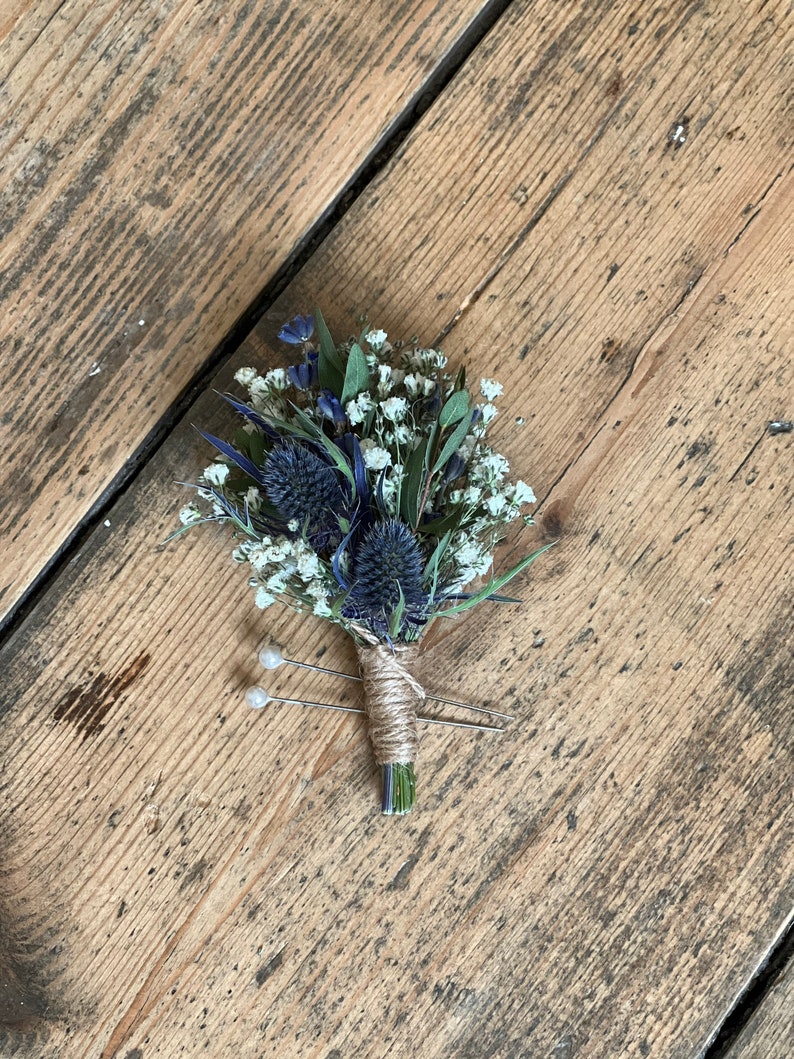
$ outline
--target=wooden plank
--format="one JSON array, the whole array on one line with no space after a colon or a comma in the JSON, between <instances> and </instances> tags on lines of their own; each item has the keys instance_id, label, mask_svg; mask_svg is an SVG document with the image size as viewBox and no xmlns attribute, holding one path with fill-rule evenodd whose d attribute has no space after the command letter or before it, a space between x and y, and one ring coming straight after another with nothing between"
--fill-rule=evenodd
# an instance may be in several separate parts
<instances>
[{"instance_id":1,"label":"wooden plank","mask_svg":"<svg viewBox=\"0 0 794 1059\"><path fill-rule=\"evenodd\" d=\"M785 158L783 42L772 33L761 50L746 47L782 7L742 8L742 23L684 5L635 24L624 7L567 11L517 4L370 194L365 196L281 301L278 313L321 301L341 327L373 285L373 318L398 333L457 320L444 341L449 355L510 384L498 445L544 494L543 523L562 543L525 583L526 606L452 623L426 647L425 669L434 686L470 702L492 694L518 721L498 742L429 731L423 741L420 808L402 822L377 818L370 755L357 721L284 710L267 718L241 706L260 639L273 634L296 656L351 667L351 646L312 621L256 613L222 534L196 535L162 551L152 549L174 522L173 484L207 456L187 426L176 432L3 652L6 694L4 792L12 811L5 886L30 953L29 975L46 986L51 1018L5 1037L10 1055L37 1042L41 1055L194 1054L379 1056L409 1050L433 1056L616 1055L693 1056L709 1038L786 920L791 906L790 663L778 636L789 597L783 563L792 505L785 460L791 436L768 434L767 419L784 417L791 387L784 281L792 244L779 219L791 210L792 178L776 178ZM668 143L682 100L694 98L708 119L678 150ZM471 213L461 209L461 177L490 142L492 163L475 188ZM519 172L542 172L546 156L557 167L533 196L506 209ZM507 107L534 70L533 91L560 115L553 130L546 114ZM268 358L270 319L217 381L225 389L237 363ZM332 693L327 682L285 674L278 685L318 698ZM214 397L205 395L189 418L216 428L226 420ZM60 881L56 898L46 892L44 868ZM614 98L617 54L625 98ZM446 302L432 276L451 277ZM514 40L532 42L517 58Z\"/></svg>"},{"instance_id":2,"label":"wooden plank","mask_svg":"<svg viewBox=\"0 0 794 1059\"><path fill-rule=\"evenodd\" d=\"M114 0L37 3L17 1L0 15L0 107L0 231L0 389L5 396L0 441L4 455L0 528L4 540L0 601L5 614L120 472L216 346L353 176L485 4L485 0L410 0L395 7L345 0L230 4L224 0L131 4Z\"/></svg>"},{"instance_id":3,"label":"wooden plank","mask_svg":"<svg viewBox=\"0 0 794 1059\"><path fill-rule=\"evenodd\" d=\"M794 1039L794 965L790 961L744 1029L726 1054L726 1059L788 1059Z\"/></svg>"}]
</instances>

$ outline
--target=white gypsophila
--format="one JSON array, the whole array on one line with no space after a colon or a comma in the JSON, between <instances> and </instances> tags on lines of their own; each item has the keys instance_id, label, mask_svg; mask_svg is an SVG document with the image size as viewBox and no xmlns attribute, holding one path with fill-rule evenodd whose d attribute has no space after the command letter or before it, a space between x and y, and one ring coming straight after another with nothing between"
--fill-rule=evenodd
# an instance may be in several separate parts
<instances>
[{"instance_id":1,"label":"white gypsophila","mask_svg":"<svg viewBox=\"0 0 794 1059\"><path fill-rule=\"evenodd\" d=\"M509 471L509 463L505 457L498 453L485 450L471 464L469 475L471 481L482 482L489 484L501 483Z\"/></svg>"},{"instance_id":2,"label":"white gypsophila","mask_svg":"<svg viewBox=\"0 0 794 1059\"><path fill-rule=\"evenodd\" d=\"M272 392L280 393L286 390L290 383L286 368L275 368L268 371L264 378L264 382Z\"/></svg>"},{"instance_id":3,"label":"white gypsophila","mask_svg":"<svg viewBox=\"0 0 794 1059\"><path fill-rule=\"evenodd\" d=\"M255 486L250 486L246 492L245 497L245 501L249 509L255 513L258 512L261 506L261 495L259 489Z\"/></svg>"},{"instance_id":4,"label":"white gypsophila","mask_svg":"<svg viewBox=\"0 0 794 1059\"><path fill-rule=\"evenodd\" d=\"M424 375L429 375L446 367L447 359L441 351L430 349L412 349L403 354L403 361L406 367L414 371L420 372Z\"/></svg>"},{"instance_id":5,"label":"white gypsophila","mask_svg":"<svg viewBox=\"0 0 794 1059\"><path fill-rule=\"evenodd\" d=\"M533 504L537 502L536 497L531 487L521 480L518 480L515 484L510 498L513 504L517 506L528 504Z\"/></svg>"},{"instance_id":6,"label":"white gypsophila","mask_svg":"<svg viewBox=\"0 0 794 1059\"><path fill-rule=\"evenodd\" d=\"M316 600L312 609L313 614L322 618L327 618L332 616L333 612L325 600Z\"/></svg>"},{"instance_id":7,"label":"white gypsophila","mask_svg":"<svg viewBox=\"0 0 794 1059\"><path fill-rule=\"evenodd\" d=\"M296 558L298 575L305 582L309 582L313 580L320 571L320 561L317 555L310 546L301 541L295 542L294 554Z\"/></svg>"},{"instance_id":8,"label":"white gypsophila","mask_svg":"<svg viewBox=\"0 0 794 1059\"><path fill-rule=\"evenodd\" d=\"M401 424L396 424L392 433L393 440L399 445L406 445L411 441L414 436L414 432L406 423L399 423Z\"/></svg>"},{"instance_id":9,"label":"white gypsophila","mask_svg":"<svg viewBox=\"0 0 794 1059\"><path fill-rule=\"evenodd\" d=\"M482 378L480 385L480 391L482 395L488 402L503 394L503 386L497 380Z\"/></svg>"},{"instance_id":10,"label":"white gypsophila","mask_svg":"<svg viewBox=\"0 0 794 1059\"><path fill-rule=\"evenodd\" d=\"M498 413L496 406L490 403L485 403L481 408L481 421L484 429L496 416Z\"/></svg>"},{"instance_id":11,"label":"white gypsophila","mask_svg":"<svg viewBox=\"0 0 794 1059\"><path fill-rule=\"evenodd\" d=\"M494 493L485 500L484 505L491 515L497 517L505 513L508 506L507 498L502 493Z\"/></svg>"},{"instance_id":12,"label":"white gypsophila","mask_svg":"<svg viewBox=\"0 0 794 1059\"><path fill-rule=\"evenodd\" d=\"M483 491L480 486L469 483L463 491L463 498L464 502L471 505L475 505L479 503L483 495Z\"/></svg>"},{"instance_id":13,"label":"white gypsophila","mask_svg":"<svg viewBox=\"0 0 794 1059\"><path fill-rule=\"evenodd\" d=\"M179 519L182 525L192 525L202 520L203 516L201 511L192 504L187 504L180 509L179 514Z\"/></svg>"},{"instance_id":14,"label":"white gypsophila","mask_svg":"<svg viewBox=\"0 0 794 1059\"><path fill-rule=\"evenodd\" d=\"M286 372L282 369L275 369L269 372L265 377L257 376L250 385L249 390L252 399L256 401L267 402L272 400L280 391L275 379L271 378L275 372L282 371L286 380Z\"/></svg>"},{"instance_id":15,"label":"white gypsophila","mask_svg":"<svg viewBox=\"0 0 794 1059\"><path fill-rule=\"evenodd\" d=\"M284 418L286 407L284 401L269 392L265 394L258 388L254 387L249 391L250 397L250 403L254 410L256 411L266 419L279 419ZM309 415L310 409L306 408L305 412Z\"/></svg>"},{"instance_id":16,"label":"white gypsophila","mask_svg":"<svg viewBox=\"0 0 794 1059\"><path fill-rule=\"evenodd\" d=\"M283 573L277 573L271 575L266 581L265 586L268 591L273 594L280 594L284 592L286 588L286 580Z\"/></svg>"},{"instance_id":17,"label":"white gypsophila","mask_svg":"<svg viewBox=\"0 0 794 1059\"><path fill-rule=\"evenodd\" d=\"M393 376L393 369L387 364L378 364L377 369L377 392L380 397L386 397L391 391L395 384Z\"/></svg>"},{"instance_id":18,"label":"white gypsophila","mask_svg":"<svg viewBox=\"0 0 794 1059\"><path fill-rule=\"evenodd\" d=\"M228 465L220 463L214 463L205 468L202 475L203 480L211 484L219 487L223 485L228 477L229 473L229 469Z\"/></svg>"},{"instance_id":19,"label":"white gypsophila","mask_svg":"<svg viewBox=\"0 0 794 1059\"><path fill-rule=\"evenodd\" d=\"M297 518L293 518L288 521L287 527L290 532L295 533L298 531L300 525Z\"/></svg>"},{"instance_id":20,"label":"white gypsophila","mask_svg":"<svg viewBox=\"0 0 794 1059\"><path fill-rule=\"evenodd\" d=\"M292 543L282 536L274 540L269 537L263 537L261 541L257 542L250 547L249 554L249 561L256 572L260 572L270 565L278 565L287 568L291 565L294 570L294 563L290 564L289 559L292 554Z\"/></svg>"},{"instance_id":21,"label":"white gypsophila","mask_svg":"<svg viewBox=\"0 0 794 1059\"><path fill-rule=\"evenodd\" d=\"M329 591L322 577L316 577L307 583L304 589L305 593L310 597L319 601L326 601L329 597Z\"/></svg>"},{"instance_id":22,"label":"white gypsophila","mask_svg":"<svg viewBox=\"0 0 794 1059\"><path fill-rule=\"evenodd\" d=\"M401 464L394 464L382 482L382 492L384 503L389 514L393 516L397 516L397 499L398 489L404 478L404 466Z\"/></svg>"},{"instance_id":23,"label":"white gypsophila","mask_svg":"<svg viewBox=\"0 0 794 1059\"><path fill-rule=\"evenodd\" d=\"M384 331L379 329L368 332L365 337L365 340L370 347L372 349L376 352L380 351L387 339L387 333Z\"/></svg>"},{"instance_id":24,"label":"white gypsophila","mask_svg":"<svg viewBox=\"0 0 794 1059\"><path fill-rule=\"evenodd\" d=\"M452 553L453 559L458 569L458 577L464 584L476 577L484 575L490 569L494 556L476 540L464 533L457 534L453 542Z\"/></svg>"},{"instance_id":25,"label":"white gypsophila","mask_svg":"<svg viewBox=\"0 0 794 1059\"><path fill-rule=\"evenodd\" d=\"M408 403L406 399L401 397L390 397L378 403L384 417L391 422L398 423L404 419L408 408Z\"/></svg>"},{"instance_id":26,"label":"white gypsophila","mask_svg":"<svg viewBox=\"0 0 794 1059\"><path fill-rule=\"evenodd\" d=\"M265 609L274 604L276 601L275 597L268 592L264 587L260 586L256 591L255 600L255 605L260 609Z\"/></svg>"},{"instance_id":27,"label":"white gypsophila","mask_svg":"<svg viewBox=\"0 0 794 1059\"><path fill-rule=\"evenodd\" d=\"M406 390L410 397L415 398L424 392L424 386L425 378L419 373L409 373L405 375L403 382Z\"/></svg>"},{"instance_id":28,"label":"white gypsophila","mask_svg":"<svg viewBox=\"0 0 794 1059\"><path fill-rule=\"evenodd\" d=\"M346 403L345 410L349 424L352 426L362 423L368 413L374 406L374 400L369 392L363 391L354 399Z\"/></svg>"},{"instance_id":29,"label":"white gypsophila","mask_svg":"<svg viewBox=\"0 0 794 1059\"><path fill-rule=\"evenodd\" d=\"M363 460L366 467L371 470L381 470L391 464L391 456L389 452L381 447L372 439L361 439L360 446Z\"/></svg>"},{"instance_id":30,"label":"white gypsophila","mask_svg":"<svg viewBox=\"0 0 794 1059\"><path fill-rule=\"evenodd\" d=\"M239 369L235 372L234 379L245 388L249 389L254 380L258 377L258 373L253 367L244 367Z\"/></svg>"},{"instance_id":31,"label":"white gypsophila","mask_svg":"<svg viewBox=\"0 0 794 1059\"><path fill-rule=\"evenodd\" d=\"M236 546L232 552L232 558L235 563L241 564L248 561L248 554L243 546Z\"/></svg>"},{"instance_id":32,"label":"white gypsophila","mask_svg":"<svg viewBox=\"0 0 794 1059\"><path fill-rule=\"evenodd\" d=\"M468 434L464 439L456 454L467 464L474 451L478 443L478 439L476 435L472 434Z\"/></svg>"}]
</instances>

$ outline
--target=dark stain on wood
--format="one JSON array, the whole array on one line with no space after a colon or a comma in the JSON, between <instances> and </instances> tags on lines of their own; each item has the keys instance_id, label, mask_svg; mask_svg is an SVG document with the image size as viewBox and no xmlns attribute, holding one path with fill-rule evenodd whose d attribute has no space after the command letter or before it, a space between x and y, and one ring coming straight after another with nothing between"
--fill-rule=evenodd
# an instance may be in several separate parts
<instances>
[{"instance_id":1,"label":"dark stain on wood","mask_svg":"<svg viewBox=\"0 0 794 1059\"><path fill-rule=\"evenodd\" d=\"M603 339L600 357L600 361L608 363L615 359L622 351L622 344L620 341L610 337Z\"/></svg>"},{"instance_id":2,"label":"dark stain on wood","mask_svg":"<svg viewBox=\"0 0 794 1059\"><path fill-rule=\"evenodd\" d=\"M558 539L562 535L565 524L570 514L571 504L565 497L551 502L544 511L540 519L540 525L544 536L548 539Z\"/></svg>"},{"instance_id":3,"label":"dark stain on wood","mask_svg":"<svg viewBox=\"0 0 794 1059\"><path fill-rule=\"evenodd\" d=\"M0 1030L12 1028L17 1029L24 1029L26 1024L43 1013L44 1005L41 998L7 950L5 920L0 918L0 930L2 937L0 944Z\"/></svg>"},{"instance_id":4,"label":"dark stain on wood","mask_svg":"<svg viewBox=\"0 0 794 1059\"><path fill-rule=\"evenodd\" d=\"M794 684L794 658L782 632L790 617L790 605L786 598L781 598L778 610L779 615L759 635L750 645L746 641L742 644L733 663L725 669L726 680L740 698L745 700L776 740L787 746L791 735L791 689Z\"/></svg>"},{"instance_id":5,"label":"dark stain on wood","mask_svg":"<svg viewBox=\"0 0 794 1059\"><path fill-rule=\"evenodd\" d=\"M283 949L276 953L263 965L258 969L255 975L255 979L257 987L261 987L264 983L281 965L283 961Z\"/></svg>"},{"instance_id":6,"label":"dark stain on wood","mask_svg":"<svg viewBox=\"0 0 794 1059\"><path fill-rule=\"evenodd\" d=\"M31 965L30 954L36 949L31 938L20 935L20 918L13 902L6 901L5 895L0 895L0 1054L7 1054L3 1049L6 1030L15 1035L34 1029L34 1022L44 1013L46 1006L41 990L37 984L41 976L38 969ZM2 836L2 847L0 851L0 864L7 866L10 860L6 834Z\"/></svg>"},{"instance_id":7,"label":"dark stain on wood","mask_svg":"<svg viewBox=\"0 0 794 1059\"><path fill-rule=\"evenodd\" d=\"M56 722L67 721L83 734L84 739L101 731L104 727L104 719L112 707L116 705L124 692L136 680L149 664L150 656L147 652L142 652L127 666L113 677L103 672L98 673L89 683L72 689L63 696L55 706L53 717Z\"/></svg>"},{"instance_id":8,"label":"dark stain on wood","mask_svg":"<svg viewBox=\"0 0 794 1059\"><path fill-rule=\"evenodd\" d=\"M606 93L607 97L614 100L619 96L623 88L624 83L622 74L618 71L609 82L606 89Z\"/></svg>"}]
</instances>

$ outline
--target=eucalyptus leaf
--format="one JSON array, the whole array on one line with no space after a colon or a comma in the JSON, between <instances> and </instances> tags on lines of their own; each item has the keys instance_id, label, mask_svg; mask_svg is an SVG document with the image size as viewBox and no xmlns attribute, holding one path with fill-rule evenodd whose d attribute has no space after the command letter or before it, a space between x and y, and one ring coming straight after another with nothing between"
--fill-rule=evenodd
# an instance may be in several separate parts
<instances>
[{"instance_id":1,"label":"eucalyptus leaf","mask_svg":"<svg viewBox=\"0 0 794 1059\"><path fill-rule=\"evenodd\" d=\"M370 379L369 370L364 352L358 343L354 343L350 348L345 375L341 399L342 406L369 388Z\"/></svg>"},{"instance_id":2,"label":"eucalyptus leaf","mask_svg":"<svg viewBox=\"0 0 794 1059\"><path fill-rule=\"evenodd\" d=\"M400 500L400 508L403 519L411 526L416 526L419 518L419 506L426 479L425 462L425 454L428 442L428 438L423 438L419 445L411 452L406 460Z\"/></svg>"},{"instance_id":3,"label":"eucalyptus leaf","mask_svg":"<svg viewBox=\"0 0 794 1059\"><path fill-rule=\"evenodd\" d=\"M459 422L455 429L444 444L438 457L430 473L434 474L443 469L448 461L461 445L468 432L472 422L474 411L473 409Z\"/></svg>"},{"instance_id":4,"label":"eucalyptus leaf","mask_svg":"<svg viewBox=\"0 0 794 1059\"><path fill-rule=\"evenodd\" d=\"M469 406L469 397L468 393L465 389L455 391L448 399L441 409L438 420L439 424L442 429L460 420L465 416Z\"/></svg>"},{"instance_id":5,"label":"eucalyptus leaf","mask_svg":"<svg viewBox=\"0 0 794 1059\"><path fill-rule=\"evenodd\" d=\"M345 369L321 312L318 307L315 311L315 321L319 339L318 376L320 387L329 389L337 398L341 394L344 383Z\"/></svg>"}]
</instances>

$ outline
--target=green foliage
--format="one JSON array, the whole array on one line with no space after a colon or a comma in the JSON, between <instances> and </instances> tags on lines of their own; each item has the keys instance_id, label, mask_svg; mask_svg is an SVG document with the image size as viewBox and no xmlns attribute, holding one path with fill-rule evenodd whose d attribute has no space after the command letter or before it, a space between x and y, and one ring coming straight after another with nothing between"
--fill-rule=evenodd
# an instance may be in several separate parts
<instances>
[{"instance_id":1,"label":"green foliage","mask_svg":"<svg viewBox=\"0 0 794 1059\"><path fill-rule=\"evenodd\" d=\"M342 393L345 377L345 369L321 312L318 307L315 311L315 322L319 340L318 374L320 387L328 389L338 397Z\"/></svg>"},{"instance_id":2,"label":"green foliage","mask_svg":"<svg viewBox=\"0 0 794 1059\"><path fill-rule=\"evenodd\" d=\"M368 390L370 383L370 377L369 370L363 350L358 343L354 343L350 349L345 374L341 400L343 406L363 391Z\"/></svg>"}]
</instances>

